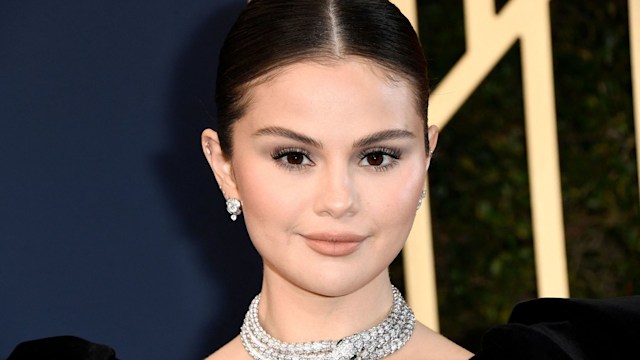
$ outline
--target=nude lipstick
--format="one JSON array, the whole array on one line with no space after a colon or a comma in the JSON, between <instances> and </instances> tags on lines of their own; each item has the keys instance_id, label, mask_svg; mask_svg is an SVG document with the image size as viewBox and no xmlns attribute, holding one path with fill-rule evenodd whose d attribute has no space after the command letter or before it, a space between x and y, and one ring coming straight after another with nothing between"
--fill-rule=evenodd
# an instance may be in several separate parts
<instances>
[{"instance_id":1,"label":"nude lipstick","mask_svg":"<svg viewBox=\"0 0 640 360\"><path fill-rule=\"evenodd\" d=\"M342 256L346 256L356 251L365 239L365 237L363 236L347 233L323 232L303 234L301 235L305 240L306 244L313 250L321 255L337 257Z\"/></svg>"}]
</instances>

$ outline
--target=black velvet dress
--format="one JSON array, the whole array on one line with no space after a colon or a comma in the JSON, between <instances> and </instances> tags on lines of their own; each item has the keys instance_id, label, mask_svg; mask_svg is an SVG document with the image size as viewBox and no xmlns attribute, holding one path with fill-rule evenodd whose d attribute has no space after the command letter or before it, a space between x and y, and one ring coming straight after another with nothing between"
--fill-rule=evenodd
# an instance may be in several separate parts
<instances>
[{"instance_id":1,"label":"black velvet dress","mask_svg":"<svg viewBox=\"0 0 640 360\"><path fill-rule=\"evenodd\" d=\"M471 359L475 360L498 359L546 359L561 360L570 359L574 360L609 359L640 359L640 296L626 297L600 300L543 298L520 303L514 309L507 324L490 329L483 337L482 350Z\"/></svg>"}]
</instances>

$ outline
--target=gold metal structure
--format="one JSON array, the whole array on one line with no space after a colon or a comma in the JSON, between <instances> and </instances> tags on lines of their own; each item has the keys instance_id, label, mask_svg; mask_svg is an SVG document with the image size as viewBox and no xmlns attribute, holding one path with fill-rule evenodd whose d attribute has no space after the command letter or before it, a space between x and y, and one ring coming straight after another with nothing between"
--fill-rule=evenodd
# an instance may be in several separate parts
<instances>
[{"instance_id":1,"label":"gold metal structure","mask_svg":"<svg viewBox=\"0 0 640 360\"><path fill-rule=\"evenodd\" d=\"M433 92L430 101L430 121L442 129L515 42L519 40L521 50L528 163L538 296L543 297L569 297L559 168L549 6L549 0L511 0L496 14L495 0L464 0L466 52ZM418 213L403 254L408 300L420 321L437 331L439 327L429 197L427 197L422 208ZM640 180L640 0L628 0L631 49L633 95L638 171ZM399 7L417 29L417 8L415 0L394 0L395 4Z\"/></svg>"}]
</instances>

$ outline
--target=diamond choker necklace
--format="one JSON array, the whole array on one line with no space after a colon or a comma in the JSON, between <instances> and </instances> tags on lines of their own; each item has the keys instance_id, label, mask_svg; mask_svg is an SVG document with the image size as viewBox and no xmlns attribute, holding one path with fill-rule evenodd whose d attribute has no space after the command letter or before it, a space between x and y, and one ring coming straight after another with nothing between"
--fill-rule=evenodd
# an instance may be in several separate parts
<instances>
[{"instance_id":1,"label":"diamond choker necklace","mask_svg":"<svg viewBox=\"0 0 640 360\"><path fill-rule=\"evenodd\" d=\"M243 346L252 357L257 360L376 360L381 359L395 352L404 346L412 335L415 325L415 316L396 287L392 287L393 293L393 305L387 317L379 324L367 330L346 337L336 341L319 341L300 343L285 343L271 337L262 327L259 322L258 315L259 294L254 298L244 319L240 334Z\"/></svg>"}]
</instances>

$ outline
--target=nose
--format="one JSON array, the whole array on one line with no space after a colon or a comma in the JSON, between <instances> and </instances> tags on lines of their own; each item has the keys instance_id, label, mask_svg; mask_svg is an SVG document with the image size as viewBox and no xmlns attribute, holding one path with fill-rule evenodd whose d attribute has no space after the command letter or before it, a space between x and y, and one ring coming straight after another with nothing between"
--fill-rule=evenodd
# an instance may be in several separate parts
<instances>
[{"instance_id":1,"label":"nose","mask_svg":"<svg viewBox=\"0 0 640 360\"><path fill-rule=\"evenodd\" d=\"M357 205L358 201L357 188L354 183L352 175L347 167L336 166L326 167L326 171L318 173L319 178L317 183L316 196L314 207L315 212L321 216L330 216L336 218L341 218L347 216L351 216L357 212Z\"/></svg>"}]
</instances>

